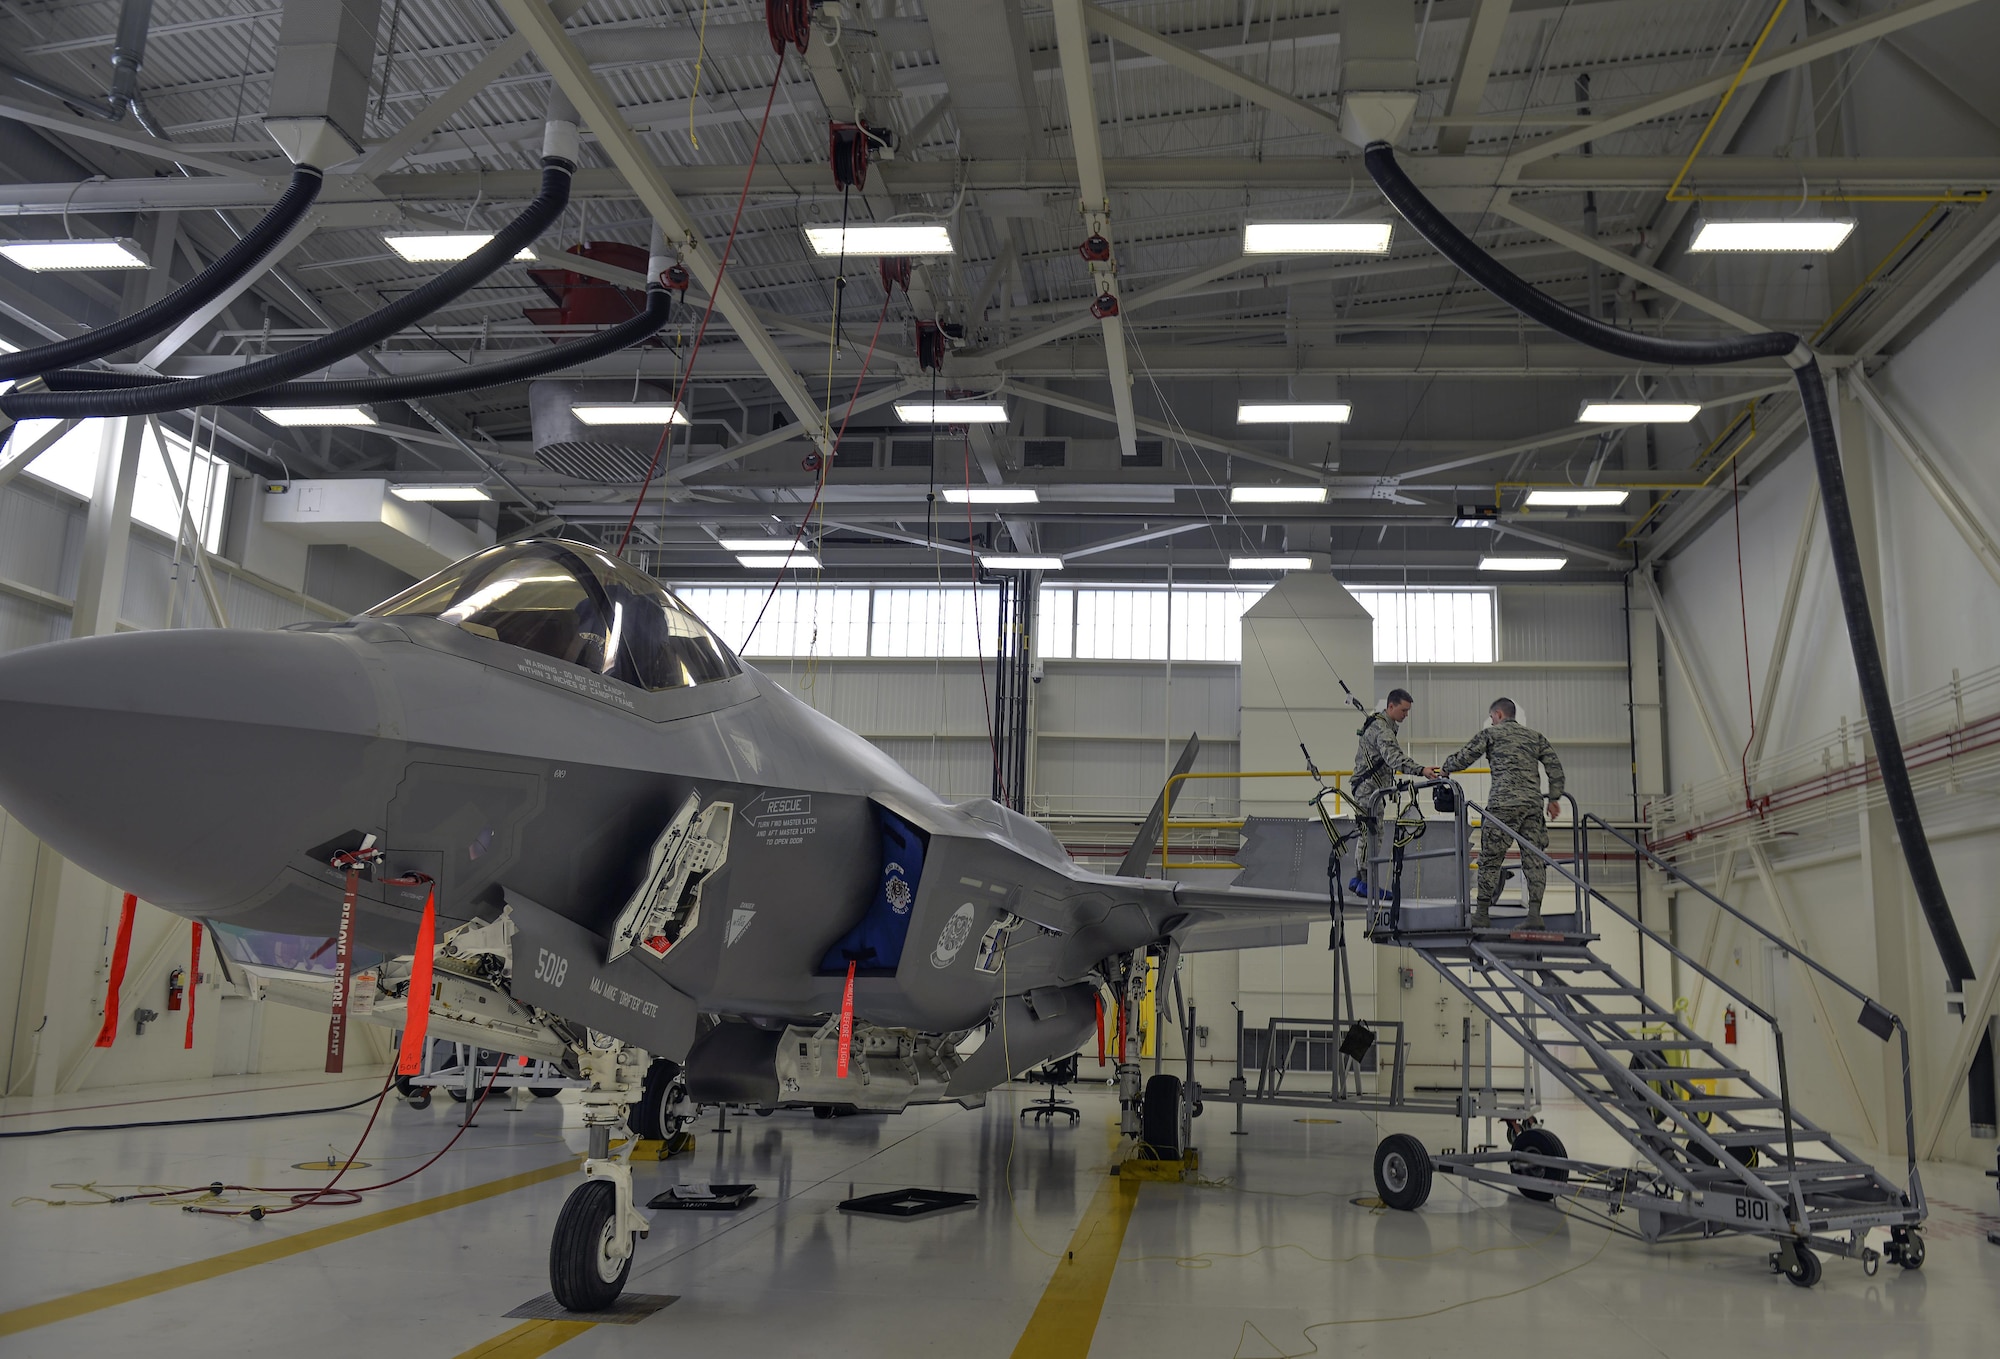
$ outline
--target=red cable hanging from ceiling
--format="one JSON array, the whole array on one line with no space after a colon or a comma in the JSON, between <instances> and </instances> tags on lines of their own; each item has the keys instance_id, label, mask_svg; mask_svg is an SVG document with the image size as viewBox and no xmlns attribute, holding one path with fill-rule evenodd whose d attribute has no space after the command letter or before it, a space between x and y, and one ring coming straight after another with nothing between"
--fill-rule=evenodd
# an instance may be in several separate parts
<instances>
[{"instance_id":1,"label":"red cable hanging from ceiling","mask_svg":"<svg viewBox=\"0 0 2000 1359\"><path fill-rule=\"evenodd\" d=\"M692 419L685 414L683 403L718 296L722 288L773 107L785 64L784 47L778 38L780 9L804 10L808 19L797 31L796 41L799 51L804 52L809 23L809 6L802 0L767 0L767 13L778 58L753 150L708 300L705 307L671 409L682 413L692 433ZM623 555L674 426L670 417L658 440L630 516L618 542L615 555Z\"/></svg>"}]
</instances>

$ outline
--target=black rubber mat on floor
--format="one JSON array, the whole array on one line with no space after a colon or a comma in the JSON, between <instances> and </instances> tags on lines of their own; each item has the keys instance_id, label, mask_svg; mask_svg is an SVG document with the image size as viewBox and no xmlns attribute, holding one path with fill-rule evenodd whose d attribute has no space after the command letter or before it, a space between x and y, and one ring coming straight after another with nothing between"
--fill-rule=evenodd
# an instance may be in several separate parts
<instances>
[{"instance_id":1,"label":"black rubber mat on floor","mask_svg":"<svg viewBox=\"0 0 2000 1359\"><path fill-rule=\"evenodd\" d=\"M706 1196L678 1196L670 1189L657 1195L647 1203L650 1209L690 1211L710 1210L729 1211L740 1208L753 1199L757 1188L755 1184L736 1185L709 1185L710 1193Z\"/></svg>"},{"instance_id":2,"label":"black rubber mat on floor","mask_svg":"<svg viewBox=\"0 0 2000 1359\"><path fill-rule=\"evenodd\" d=\"M910 1188L859 1197L841 1202L838 1207L843 1211L898 1218L911 1218L978 1202L974 1194L917 1188Z\"/></svg>"},{"instance_id":3,"label":"black rubber mat on floor","mask_svg":"<svg viewBox=\"0 0 2000 1359\"><path fill-rule=\"evenodd\" d=\"M661 1295L638 1293L623 1293L610 1308L593 1312L572 1312L562 1307L551 1294L545 1293L504 1314L506 1318L526 1320L538 1319L587 1321L596 1323L632 1325L655 1314L678 1300L678 1295Z\"/></svg>"}]
</instances>

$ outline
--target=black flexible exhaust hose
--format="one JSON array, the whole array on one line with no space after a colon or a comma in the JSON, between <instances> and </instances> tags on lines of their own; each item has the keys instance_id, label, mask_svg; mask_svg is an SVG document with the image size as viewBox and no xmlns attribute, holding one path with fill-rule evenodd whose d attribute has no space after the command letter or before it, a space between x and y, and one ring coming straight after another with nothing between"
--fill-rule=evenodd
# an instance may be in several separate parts
<instances>
[{"instance_id":1,"label":"black flexible exhaust hose","mask_svg":"<svg viewBox=\"0 0 2000 1359\"><path fill-rule=\"evenodd\" d=\"M14 380L97 359L168 330L214 299L277 246L314 204L323 184L323 172L313 166L298 165L284 193L254 228L177 291L142 310L75 337L0 357L0 380Z\"/></svg>"},{"instance_id":2,"label":"black flexible exhaust hose","mask_svg":"<svg viewBox=\"0 0 2000 1359\"><path fill-rule=\"evenodd\" d=\"M276 408L419 399L483 389L543 375L638 344L666 327L672 311L672 292L656 282L648 287L645 308L632 318L597 333L556 346L493 362L438 372L373 378L289 382L220 404L227 406ZM174 380L140 375L74 370L47 375L50 390L69 392L125 390L163 385Z\"/></svg>"},{"instance_id":3,"label":"black flexible exhaust hose","mask_svg":"<svg viewBox=\"0 0 2000 1359\"><path fill-rule=\"evenodd\" d=\"M1388 143L1375 141L1365 148L1365 164L1375 184L1404 219L1438 251L1489 292L1529 318L1570 339L1628 359L1673 365L1708 366L1761 358L1783 357L1792 368L1805 412L1834 567L1866 717L1874 741L1885 794L1921 908L1954 990L1974 979L1972 965L1943 890L1918 809L1894 717L1856 540L1834 424L1816 356L1798 335L1774 331L1714 341L1688 341L1645 336L1604 323L1543 294L1496 261L1448 220L1403 173Z\"/></svg>"},{"instance_id":4,"label":"black flexible exhaust hose","mask_svg":"<svg viewBox=\"0 0 2000 1359\"><path fill-rule=\"evenodd\" d=\"M544 157L541 191L522 213L495 234L493 239L430 282L364 318L296 348L248 365L195 378L121 389L56 392L12 392L0 397L0 412L14 419L128 417L225 404L320 368L381 341L466 292L511 259L523 247L539 236L565 209L575 166L558 157Z\"/></svg>"}]
</instances>

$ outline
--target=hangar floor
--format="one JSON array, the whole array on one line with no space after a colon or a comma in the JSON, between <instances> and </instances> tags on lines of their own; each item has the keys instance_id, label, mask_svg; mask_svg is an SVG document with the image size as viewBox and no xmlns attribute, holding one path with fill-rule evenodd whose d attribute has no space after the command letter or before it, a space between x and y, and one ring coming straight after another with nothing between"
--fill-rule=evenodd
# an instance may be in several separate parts
<instances>
[{"instance_id":1,"label":"hangar floor","mask_svg":"<svg viewBox=\"0 0 2000 1359\"><path fill-rule=\"evenodd\" d=\"M1765 1271L1766 1250L1750 1240L1651 1248L1544 1207L1442 1178L1425 1211L1403 1215L1368 1206L1374 1120L1253 1110L1242 1139L1229 1135L1233 1111L1215 1104L1197 1126L1210 1185L1143 1184L1125 1200L1107 1173L1116 1105L1103 1087L1082 1087L1082 1126L1015 1130L1027 1088L999 1092L986 1110L931 1109L822 1123L800 1113L703 1123L693 1156L638 1168L642 1193L676 1182L758 1182L759 1199L737 1214L657 1214L626 1288L678 1300L633 1325L511 1320L506 1313L544 1292L548 1231L573 1178L553 1102L511 1110L497 1093L452 1153L420 1177L349 1207L317 1207L255 1223L140 1203L88 1207L82 1186L199 1185L215 1180L315 1186L324 1176L293 1165L348 1151L368 1111L202 1127L95 1132L0 1142L0 1345L11 1359L117 1353L168 1356L267 1350L453 1356L726 1354L907 1355L1285 1356L1392 1348L1399 1354L1563 1355L1648 1354L1871 1356L1989 1354L2000 1315L2000 1251L1983 1238L2000 1225L1991 1182L1967 1167L1926 1167L1933 1207L1928 1264L1919 1274L1828 1259L1824 1283L1806 1292ZM368 1094L377 1076L337 1085L255 1077L87 1094L59 1102L8 1101L0 1130L302 1107ZM391 1102L364 1152L366 1185L417 1166L443 1144L464 1111L442 1098L422 1112ZM976 1191L980 1204L916 1222L861 1219L836 1210L849 1195L914 1185ZM1554 1108L1548 1120L1578 1149L1593 1143L1581 1112ZM1435 1146L1455 1131L1430 1119L1407 1124Z\"/></svg>"}]
</instances>

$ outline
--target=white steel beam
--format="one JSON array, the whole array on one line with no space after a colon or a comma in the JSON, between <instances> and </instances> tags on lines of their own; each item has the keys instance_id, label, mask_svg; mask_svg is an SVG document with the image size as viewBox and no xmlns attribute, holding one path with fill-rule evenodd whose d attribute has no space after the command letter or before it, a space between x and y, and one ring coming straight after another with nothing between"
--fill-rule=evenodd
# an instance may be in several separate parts
<instances>
[{"instance_id":1,"label":"white steel beam","mask_svg":"<svg viewBox=\"0 0 2000 1359\"><path fill-rule=\"evenodd\" d=\"M1625 274L1659 291L1747 333L1765 333L1769 328L1707 297L1668 275L1641 263L1588 237L1556 224L1503 196L1491 208L1495 213L1541 234L1588 258Z\"/></svg>"},{"instance_id":2,"label":"white steel beam","mask_svg":"<svg viewBox=\"0 0 2000 1359\"><path fill-rule=\"evenodd\" d=\"M1502 35L1513 6L1513 0L1476 0L1468 28L1460 46L1447 116L1454 119L1470 119L1478 114ZM1469 122L1455 122L1440 129L1436 145L1439 155L1463 155L1469 142L1473 124Z\"/></svg>"},{"instance_id":3,"label":"white steel beam","mask_svg":"<svg viewBox=\"0 0 2000 1359\"><path fill-rule=\"evenodd\" d=\"M1338 117L1160 34L1134 24L1095 5L1082 2L1079 7L1088 26L1155 57L1170 66L1241 97L1248 102L1279 114L1304 130L1341 137ZM1070 80L1069 45L1062 36L1062 19L1058 17L1058 43L1064 55L1064 82L1067 89ZM1084 81L1089 78L1087 57L1079 63ZM1067 0L1057 0L1056 11L1060 17Z\"/></svg>"},{"instance_id":4,"label":"white steel beam","mask_svg":"<svg viewBox=\"0 0 2000 1359\"><path fill-rule=\"evenodd\" d=\"M1747 86L1922 21L1971 5L1978 0L1905 0L1871 15L1784 48L1750 66L1741 76L1741 84ZM1529 164L1720 95L1739 82L1736 71L1727 71L1593 121L1587 126L1534 143L1505 159L1505 176L1510 177Z\"/></svg>"},{"instance_id":5,"label":"white steel beam","mask_svg":"<svg viewBox=\"0 0 2000 1359\"><path fill-rule=\"evenodd\" d=\"M1070 124L1072 146L1080 192L1078 205L1087 232L1112 240L1109 222L1110 210L1090 65L1089 40L1083 0L1055 0L1053 12ZM1122 321L1115 314L1102 319L1107 376L1110 383L1121 449L1126 458L1136 457L1136 431L1131 382ZM1110 260L1090 265L1097 292L1118 299L1115 242Z\"/></svg>"},{"instance_id":6,"label":"white steel beam","mask_svg":"<svg viewBox=\"0 0 2000 1359\"><path fill-rule=\"evenodd\" d=\"M810 435L824 456L832 456L831 437L818 406L733 282L721 276L717 258L697 232L696 224L667 182L664 172L638 140L603 87L596 81L582 52L562 29L561 22L542 0L501 0L502 8L595 131L602 151L611 159L671 243L683 246L683 262L714 296L716 304L796 420L810 427Z\"/></svg>"},{"instance_id":7,"label":"white steel beam","mask_svg":"<svg viewBox=\"0 0 2000 1359\"><path fill-rule=\"evenodd\" d=\"M384 142L370 150L355 168L357 174L371 178L399 162L411 149L485 90L490 84L529 53L529 38L517 32L502 41L467 73L411 118ZM555 0L550 8L559 23L583 7L587 0Z\"/></svg>"},{"instance_id":8,"label":"white steel beam","mask_svg":"<svg viewBox=\"0 0 2000 1359\"><path fill-rule=\"evenodd\" d=\"M1771 732L1776 726L1773 717L1790 644L1790 639L1821 512L1819 486L1815 480L1809 488L1784 595L1776 621L1764 679L1759 691L1757 711L1763 719L1747 747L1746 762L1754 765L1759 759Z\"/></svg>"},{"instance_id":9,"label":"white steel beam","mask_svg":"<svg viewBox=\"0 0 2000 1359\"><path fill-rule=\"evenodd\" d=\"M1918 479L1996 584L2000 584L2000 548L1974 508L1965 501L1909 426L1895 415L1858 368L1851 369L1845 378L1868 413L1910 464Z\"/></svg>"}]
</instances>

